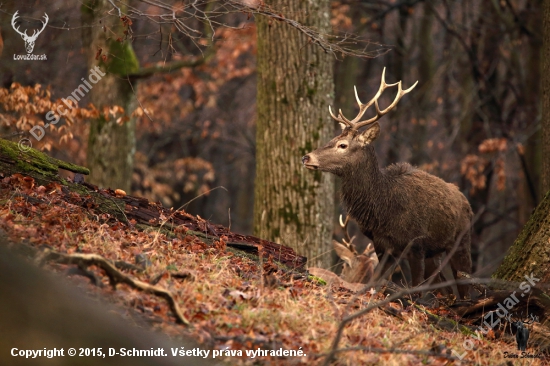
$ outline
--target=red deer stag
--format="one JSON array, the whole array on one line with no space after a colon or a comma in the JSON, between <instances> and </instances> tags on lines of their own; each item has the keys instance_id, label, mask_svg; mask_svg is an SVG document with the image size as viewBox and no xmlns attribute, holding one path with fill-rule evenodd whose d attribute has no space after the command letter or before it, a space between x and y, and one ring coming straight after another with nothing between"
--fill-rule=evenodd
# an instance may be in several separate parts
<instances>
[{"instance_id":1,"label":"red deer stag","mask_svg":"<svg viewBox=\"0 0 550 366\"><path fill-rule=\"evenodd\" d=\"M341 196L350 216L358 223L362 232L371 239L377 252L387 252L398 256L408 248L406 256L410 265L413 285L417 286L425 280L425 258L440 258L446 252L456 250L450 261L453 274L457 279L457 271L471 273L470 236L470 225L472 217L472 210L466 198L455 185L448 183L437 177L415 168L407 163L397 163L383 169L379 168L373 144L380 132L380 126L377 121L395 107L401 98L415 87L416 83L408 89L402 90L401 81L391 84L385 83L385 67L379 89L375 96L366 104L361 103L355 88L355 94L359 107L359 114L352 120L348 120L340 111L336 117L329 106L330 115L342 126L342 133L324 146L306 155L302 159L304 166L309 169L333 173L342 179L342 187ZM379 106L378 100L385 89L397 85L398 89L397 95L392 103L382 111ZM377 114L369 119L360 121L363 115L373 103ZM460 296L465 297L468 292L468 286L459 286ZM358 130L363 127L368 127L362 133Z\"/></svg>"}]
</instances>

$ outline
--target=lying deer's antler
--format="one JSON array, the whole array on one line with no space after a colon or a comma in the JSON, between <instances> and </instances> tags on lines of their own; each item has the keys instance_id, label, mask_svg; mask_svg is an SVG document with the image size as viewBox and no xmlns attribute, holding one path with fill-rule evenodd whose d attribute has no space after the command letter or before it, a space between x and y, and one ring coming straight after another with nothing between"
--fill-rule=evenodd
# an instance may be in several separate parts
<instances>
[{"instance_id":1,"label":"lying deer's antler","mask_svg":"<svg viewBox=\"0 0 550 366\"><path fill-rule=\"evenodd\" d=\"M342 215L340 215L339 220L340 225L342 228L344 232L344 237L342 240L342 242L353 254L358 255L358 253L356 249L354 244L351 242L353 241L355 237L350 238L347 228L349 221L349 215L347 215L345 220L343 223L342 219Z\"/></svg>"}]
</instances>

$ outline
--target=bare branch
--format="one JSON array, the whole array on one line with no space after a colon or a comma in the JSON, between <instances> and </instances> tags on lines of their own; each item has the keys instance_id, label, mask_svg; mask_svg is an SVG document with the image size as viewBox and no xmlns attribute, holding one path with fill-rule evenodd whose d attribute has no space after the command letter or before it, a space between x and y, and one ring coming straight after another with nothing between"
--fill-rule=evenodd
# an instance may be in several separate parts
<instances>
[{"instance_id":1,"label":"bare branch","mask_svg":"<svg viewBox=\"0 0 550 366\"><path fill-rule=\"evenodd\" d=\"M52 251L46 251L41 261L51 261L63 264L78 264L81 269L89 266L94 265L104 270L108 277L113 287L120 283L126 284L136 289L164 298L168 303L172 311L178 322L188 326L190 322L186 319L173 296L169 291L157 286L153 286L149 284L136 279L133 279L119 271L115 266L102 256L94 254L65 254Z\"/></svg>"},{"instance_id":2,"label":"bare branch","mask_svg":"<svg viewBox=\"0 0 550 366\"><path fill-rule=\"evenodd\" d=\"M128 76L131 78L142 78L147 77L154 74L161 73L168 73L176 71L182 68L190 68L198 66L205 63L209 59L214 55L214 47L212 46L207 49L207 51L201 56L195 57L191 59L179 60L168 63L163 64L159 64L147 67L143 67Z\"/></svg>"},{"instance_id":3,"label":"bare branch","mask_svg":"<svg viewBox=\"0 0 550 366\"><path fill-rule=\"evenodd\" d=\"M109 0L109 3L118 11L118 15L120 19L122 16L122 14L121 9L114 4L113 0Z\"/></svg>"},{"instance_id":4,"label":"bare branch","mask_svg":"<svg viewBox=\"0 0 550 366\"><path fill-rule=\"evenodd\" d=\"M467 279L469 280L447 281L428 286L421 286L413 288L405 289L390 296L385 299L370 305L364 309L346 317L342 320L337 330L337 332L332 344L331 349L327 356L323 365L325 366L329 366L334 359L334 357L338 351L338 346L342 337L343 331L347 324L348 324L355 319L365 315L375 309L398 299L406 295L409 295L418 292L428 291L446 287L455 284L489 283L491 282L491 280L477 279Z\"/></svg>"},{"instance_id":5,"label":"bare branch","mask_svg":"<svg viewBox=\"0 0 550 366\"><path fill-rule=\"evenodd\" d=\"M309 42L320 47L327 53L332 53L335 57L346 56L352 56L364 58L374 58L389 51L390 47L363 39L357 35L348 33L334 34L322 33L295 20L284 16L281 12L262 3L258 5L253 5L237 0L197 0L185 4L171 5L155 0L138 0L141 2L158 8L165 12L158 14L147 13L129 4L125 4L129 16L144 17L157 24L171 24L182 34L188 37L191 41L196 42L205 36L214 39L214 27L219 26L237 28L229 25L218 19L223 16L232 13L241 13L265 16L293 27L306 36ZM207 26L206 34L187 25L185 21L192 18L199 20ZM120 0L109 0L114 7L116 2L123 2ZM367 49L373 45L377 47L373 50Z\"/></svg>"}]
</instances>

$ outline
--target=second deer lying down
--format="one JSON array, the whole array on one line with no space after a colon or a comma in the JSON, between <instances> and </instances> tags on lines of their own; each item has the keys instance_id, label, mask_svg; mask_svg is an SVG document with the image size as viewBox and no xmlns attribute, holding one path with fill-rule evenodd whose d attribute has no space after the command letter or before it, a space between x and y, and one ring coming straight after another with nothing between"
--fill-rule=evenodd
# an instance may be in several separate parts
<instances>
[{"instance_id":1,"label":"second deer lying down","mask_svg":"<svg viewBox=\"0 0 550 366\"><path fill-rule=\"evenodd\" d=\"M368 283L372 278L379 261L373 246L370 242L361 254L358 253L347 231L347 227L349 220L349 216L346 217L345 221L343 223L340 215L340 224L344 231L345 237L342 241L342 243L333 240L333 246L338 256L343 262L343 266L341 276L342 280L352 283Z\"/></svg>"},{"instance_id":2,"label":"second deer lying down","mask_svg":"<svg viewBox=\"0 0 550 366\"><path fill-rule=\"evenodd\" d=\"M379 168L373 144L381 132L378 120L396 106L402 96L411 91L416 84L406 90L402 90L401 82L393 84L386 84L384 76L384 70L379 90L372 100L363 105L355 92L359 107L359 113L353 120L349 120L340 112L337 117L329 110L333 118L339 122L343 132L324 146L304 156L302 161L306 168L333 173L342 178L342 199L347 207L348 213L359 225L363 233L373 240L376 251L380 253L388 251L396 257L408 249L407 258L411 267L412 281L415 286L423 282L426 277L425 260L455 251L450 262L455 279L458 271L471 273L470 238L470 226L472 211L468 201L456 186L405 163L394 164L383 169ZM398 85L398 92L393 102L386 108L381 111L378 100L385 88ZM367 109L374 104L376 116L360 122ZM468 291L467 286L459 286L460 295L464 297ZM362 133L358 130L363 127L368 127Z\"/></svg>"},{"instance_id":3,"label":"second deer lying down","mask_svg":"<svg viewBox=\"0 0 550 366\"><path fill-rule=\"evenodd\" d=\"M392 279L395 273L401 278L401 281L409 282L410 278L409 274L404 272L402 265L398 266L395 262L395 258L388 258L389 262L381 268L378 267L379 263L379 259L376 253L373 245L369 243L361 254L358 253L353 242L356 236L350 237L348 230L349 216L346 217L345 221L342 221L342 216L340 216L340 225L344 233L344 237L341 243L333 239L333 247L338 256L343 262L342 271L340 277L343 281L354 284L358 283L374 285L377 280L381 278L385 278ZM426 273L433 273L441 262L440 255L426 260ZM443 281L443 277L437 275L433 282L438 283Z\"/></svg>"}]
</instances>

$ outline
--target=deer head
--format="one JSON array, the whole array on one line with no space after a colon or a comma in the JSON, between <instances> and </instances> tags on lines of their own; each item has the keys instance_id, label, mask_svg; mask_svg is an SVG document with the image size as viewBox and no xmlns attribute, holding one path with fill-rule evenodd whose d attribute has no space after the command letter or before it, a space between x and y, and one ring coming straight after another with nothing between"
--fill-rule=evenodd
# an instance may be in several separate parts
<instances>
[{"instance_id":1,"label":"deer head","mask_svg":"<svg viewBox=\"0 0 550 366\"><path fill-rule=\"evenodd\" d=\"M349 216L346 217L345 222L342 222L342 218L340 215L340 224L344 231L345 237L341 243L333 240L333 246L337 254L344 261L342 272L340 277L344 280L351 283L367 283L372 277L375 269L379 262L379 261L373 246L370 242L361 255L358 253L355 246L352 242L354 238L350 238L347 231L347 227L349 220Z\"/></svg>"},{"instance_id":2,"label":"deer head","mask_svg":"<svg viewBox=\"0 0 550 366\"><path fill-rule=\"evenodd\" d=\"M16 11L11 20L11 24L14 30L19 34L20 34L25 43L25 46L27 53L32 53L35 45L35 42L38 36L45 28L47 24L49 19L47 14L45 13L44 17L45 21L43 22L41 21L42 25L42 29L38 30L34 30L32 35L30 36L27 35L27 29L23 32L19 31L19 26L16 27L16 20L18 17L18 11Z\"/></svg>"},{"instance_id":3,"label":"deer head","mask_svg":"<svg viewBox=\"0 0 550 366\"><path fill-rule=\"evenodd\" d=\"M368 103L364 104L359 99L356 88L354 87L356 99L359 106L359 114L352 120L347 119L339 109L338 117L334 115L329 105L329 111L333 119L339 122L342 129L342 134L331 140L327 145L308 154L303 157L302 161L305 167L309 169L330 172L336 175L341 176L345 170L359 158L359 155L365 146L370 144L378 137L380 130L380 126L377 121L391 110L395 108L400 99L414 88L418 82L406 90L402 90L401 81L391 84L385 83L385 67L381 78L381 83L378 91L375 95ZM381 110L378 103L378 100L386 88L398 85L398 92L393 102L386 108ZM360 121L367 110L373 103L375 107L376 115L369 119ZM358 130L366 125L368 128L362 132Z\"/></svg>"}]
</instances>

